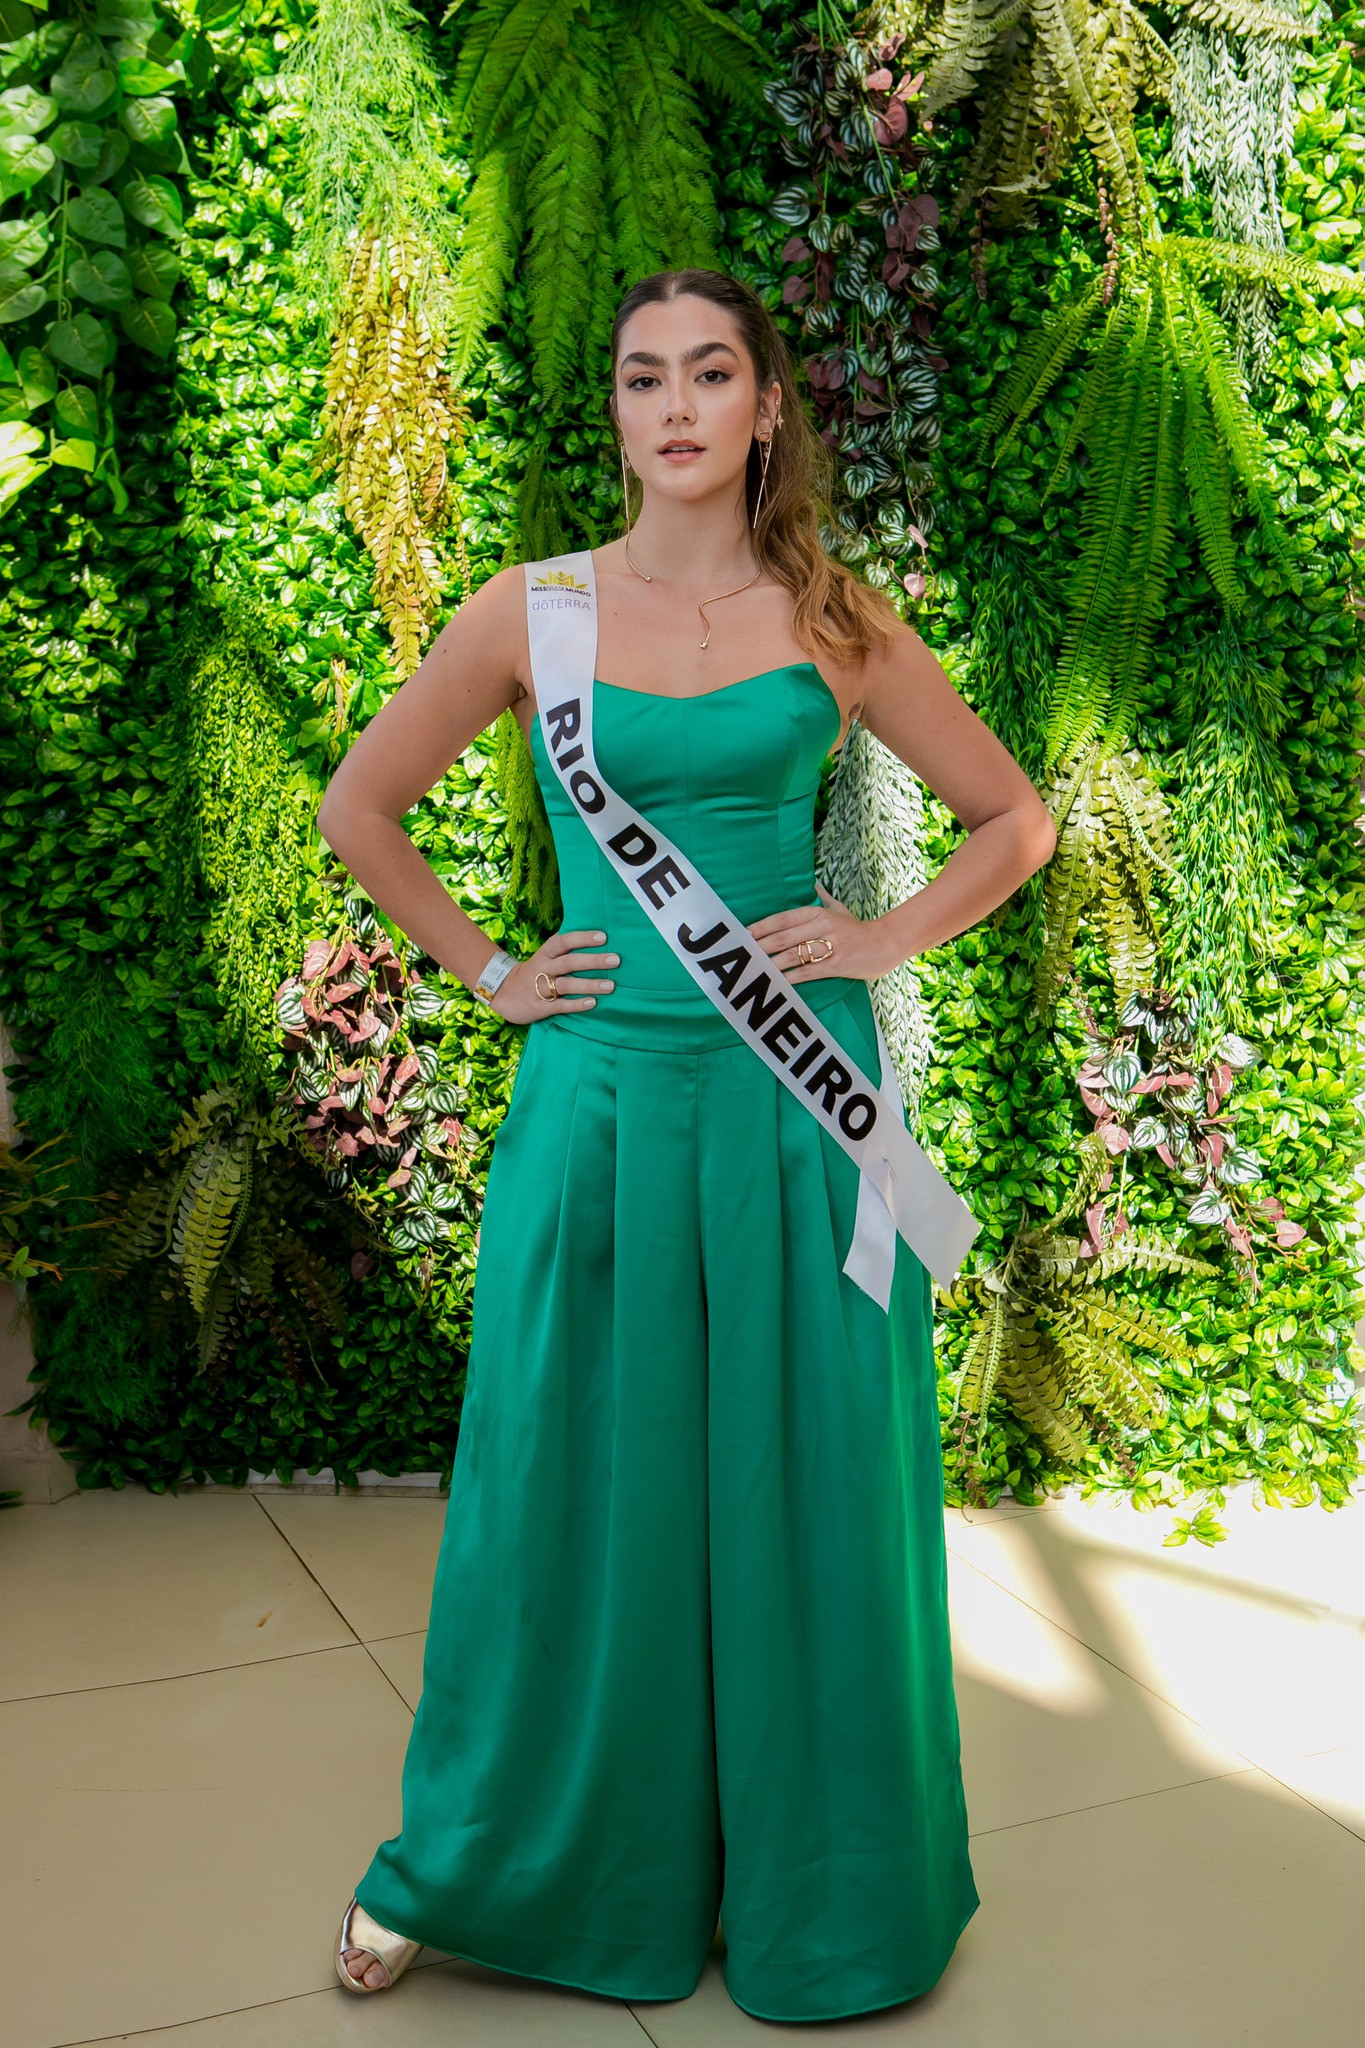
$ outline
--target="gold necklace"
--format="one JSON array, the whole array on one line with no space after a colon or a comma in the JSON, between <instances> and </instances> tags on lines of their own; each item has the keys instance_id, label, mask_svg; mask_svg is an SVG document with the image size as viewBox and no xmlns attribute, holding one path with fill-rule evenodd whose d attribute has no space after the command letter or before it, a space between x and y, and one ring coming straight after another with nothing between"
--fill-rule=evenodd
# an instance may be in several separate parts
<instances>
[{"instance_id":1,"label":"gold necklace","mask_svg":"<svg viewBox=\"0 0 1365 2048\"><path fill-rule=\"evenodd\" d=\"M759 580L763 572L761 565L759 570L744 584L728 592L721 593L698 603L698 611L706 630L706 637L698 644L703 651L708 647L712 628L705 609L706 605L740 593L750 587ZM652 576L641 570L635 562L630 551L630 532L625 536L625 555L628 565L637 576L648 583L654 580Z\"/></svg>"}]
</instances>

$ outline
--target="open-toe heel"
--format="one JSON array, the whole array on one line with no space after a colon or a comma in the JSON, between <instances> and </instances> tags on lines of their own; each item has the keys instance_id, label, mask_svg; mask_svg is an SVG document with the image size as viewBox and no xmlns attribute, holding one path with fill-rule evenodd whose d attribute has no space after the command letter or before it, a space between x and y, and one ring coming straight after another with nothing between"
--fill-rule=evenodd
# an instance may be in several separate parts
<instances>
[{"instance_id":1,"label":"open-toe heel","mask_svg":"<svg viewBox=\"0 0 1365 2048\"><path fill-rule=\"evenodd\" d=\"M355 1993L367 1994L389 1988L416 1957L424 1944L403 1937L385 1928L365 1912L353 1896L343 1917L334 1950L334 1961L338 1978L344 1987ZM346 1965L344 1952L355 1948L380 1963L389 1975L387 1984L373 1987L357 1980Z\"/></svg>"}]
</instances>

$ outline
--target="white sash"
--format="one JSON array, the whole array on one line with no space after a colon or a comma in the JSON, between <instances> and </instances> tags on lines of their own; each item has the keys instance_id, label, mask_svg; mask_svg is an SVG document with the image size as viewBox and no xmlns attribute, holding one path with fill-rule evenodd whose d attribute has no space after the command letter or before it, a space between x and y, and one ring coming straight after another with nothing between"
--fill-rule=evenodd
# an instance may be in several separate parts
<instances>
[{"instance_id":1,"label":"white sash","mask_svg":"<svg viewBox=\"0 0 1365 2048\"><path fill-rule=\"evenodd\" d=\"M896 1075L878 1025L881 1078L874 1086L826 1032L818 1016L676 846L608 785L597 766L593 744L593 703L597 645L595 578L591 553L584 551L525 566L530 656L540 723L548 756L569 798L602 852L686 970L739 1035L861 1169L854 1237L843 1271L885 1310L889 1305L898 1233L942 1286L949 1287L980 1225L907 1129Z\"/></svg>"}]
</instances>

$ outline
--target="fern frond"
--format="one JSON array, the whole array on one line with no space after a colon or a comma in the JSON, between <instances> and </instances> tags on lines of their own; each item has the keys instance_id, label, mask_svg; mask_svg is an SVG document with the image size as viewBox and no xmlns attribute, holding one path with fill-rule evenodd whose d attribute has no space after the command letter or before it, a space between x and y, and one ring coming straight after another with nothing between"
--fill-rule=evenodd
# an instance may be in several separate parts
<instances>
[{"instance_id":1,"label":"fern frond","mask_svg":"<svg viewBox=\"0 0 1365 2048\"><path fill-rule=\"evenodd\" d=\"M1110 398L1115 374L1121 362L1129 308L1125 298L1113 308L1103 330L1081 393L1068 424L1054 465L1041 495L1044 501L1062 480L1076 448L1085 441L1092 421L1103 416Z\"/></svg>"},{"instance_id":2,"label":"fern frond","mask_svg":"<svg viewBox=\"0 0 1365 2048\"><path fill-rule=\"evenodd\" d=\"M220 1266L214 1275L202 1311L196 1346L196 1368L202 1373L221 1352L238 1294L236 1283L230 1268Z\"/></svg>"},{"instance_id":3,"label":"fern frond","mask_svg":"<svg viewBox=\"0 0 1365 2048\"><path fill-rule=\"evenodd\" d=\"M170 1189L165 1178L148 1173L120 1200L109 1231L101 1246L100 1268L112 1277L124 1277L137 1262L156 1252L159 1238L164 1245L168 1219Z\"/></svg>"},{"instance_id":4,"label":"fern frond","mask_svg":"<svg viewBox=\"0 0 1365 2048\"><path fill-rule=\"evenodd\" d=\"M196 1157L177 1208L170 1257L182 1270L192 1306L202 1317L229 1242L247 1181L244 1139L237 1135L208 1140Z\"/></svg>"},{"instance_id":5,"label":"fern frond","mask_svg":"<svg viewBox=\"0 0 1365 2048\"><path fill-rule=\"evenodd\" d=\"M1054 1217L1054 1225L1064 1219L1080 1213L1092 1200L1104 1175L1113 1164L1099 1130L1092 1130L1079 1141L1073 1155L1076 1168L1076 1177L1072 1190ZM1054 1229L1050 1234L1050 1240L1064 1264L1073 1265L1079 1254L1079 1240L1060 1237Z\"/></svg>"},{"instance_id":6,"label":"fern frond","mask_svg":"<svg viewBox=\"0 0 1365 2048\"><path fill-rule=\"evenodd\" d=\"M996 10L971 5L946 7L941 30L943 44L927 72L919 103L923 114L931 116L976 91L980 82L978 74L1003 35L1029 8L1030 0L1008 0L1008 4Z\"/></svg>"},{"instance_id":7,"label":"fern frond","mask_svg":"<svg viewBox=\"0 0 1365 2048\"><path fill-rule=\"evenodd\" d=\"M1245 281L1263 283L1286 294L1299 290L1311 292L1344 292L1355 299L1365 296L1365 274L1349 266L1323 262L1287 250L1253 244L1184 236L1170 236L1157 246L1161 259L1173 258L1194 279L1209 273L1234 276Z\"/></svg>"},{"instance_id":8,"label":"fern frond","mask_svg":"<svg viewBox=\"0 0 1365 2048\"><path fill-rule=\"evenodd\" d=\"M1131 872L1104 866L1101 870L1101 883L1092 915L1093 930L1109 966L1117 1003L1122 1004L1140 988L1152 985L1156 951L1147 899Z\"/></svg>"},{"instance_id":9,"label":"fern frond","mask_svg":"<svg viewBox=\"0 0 1365 2048\"><path fill-rule=\"evenodd\" d=\"M709 164L695 99L675 67L679 58L666 16L651 14L650 25L621 39L612 50L616 111L613 117L613 142L609 179L618 259L626 285L658 268L714 265L720 230L709 176Z\"/></svg>"},{"instance_id":10,"label":"fern frond","mask_svg":"<svg viewBox=\"0 0 1365 2048\"><path fill-rule=\"evenodd\" d=\"M554 397L569 389L580 371L585 309L592 303L597 245L602 232L604 166L608 144L600 81L595 65L570 56L565 59L556 91L561 123L549 150L526 171L528 325L538 384L544 393Z\"/></svg>"},{"instance_id":11,"label":"fern frond","mask_svg":"<svg viewBox=\"0 0 1365 2048\"><path fill-rule=\"evenodd\" d=\"M491 149L512 139L532 106L565 61L573 34L588 27L590 8L581 0L483 0L462 23L452 93L452 113L460 134L477 160L481 160Z\"/></svg>"},{"instance_id":12,"label":"fern frond","mask_svg":"<svg viewBox=\"0 0 1365 2048\"><path fill-rule=\"evenodd\" d=\"M1086 749L1080 771L1068 780L1072 795L1066 805L1051 805L1059 839L1045 874L1044 907L1044 944L1035 968L1033 998L1035 1009L1041 1013L1051 1006L1066 977L1081 917L1093 896L1096 884L1095 843L1097 825L1094 776L1094 750Z\"/></svg>"},{"instance_id":13,"label":"fern frond","mask_svg":"<svg viewBox=\"0 0 1365 2048\"><path fill-rule=\"evenodd\" d=\"M1189 502L1205 568L1226 606L1239 610L1246 602L1245 590L1236 572L1237 553L1233 537L1231 476L1226 450L1215 428L1195 341L1178 279L1166 293L1167 311L1174 335L1174 354L1184 393L1181 460L1189 491Z\"/></svg>"},{"instance_id":14,"label":"fern frond","mask_svg":"<svg viewBox=\"0 0 1365 2048\"><path fill-rule=\"evenodd\" d=\"M984 1416L994 1392L1001 1359L1008 1339L1008 1297L1002 1292L992 1292L966 1350L957 1395L960 1408L969 1415Z\"/></svg>"},{"instance_id":15,"label":"fern frond","mask_svg":"<svg viewBox=\"0 0 1365 2048\"><path fill-rule=\"evenodd\" d=\"M508 886L505 898L506 904L524 903L534 918L548 928L558 922L557 862L552 832L536 775L530 745L512 711L502 712L496 726L496 775L507 826L510 857Z\"/></svg>"},{"instance_id":16,"label":"fern frond","mask_svg":"<svg viewBox=\"0 0 1365 2048\"><path fill-rule=\"evenodd\" d=\"M1029 415L1069 363L1102 295L1103 278L1096 276L1071 303L1054 316L1012 370L980 429L983 440L995 434L1007 418L1014 421L991 460L998 463Z\"/></svg>"},{"instance_id":17,"label":"fern frond","mask_svg":"<svg viewBox=\"0 0 1365 2048\"><path fill-rule=\"evenodd\" d=\"M668 35L671 50L683 74L716 98L760 116L765 112L763 87L772 52L735 22L702 0L671 0L667 10L643 9L644 20L656 20ZM628 36L638 35L640 16L622 20Z\"/></svg>"},{"instance_id":18,"label":"fern frond","mask_svg":"<svg viewBox=\"0 0 1365 2048\"><path fill-rule=\"evenodd\" d=\"M1135 1267L1147 1272L1160 1272L1215 1275L1218 1269L1212 1262L1174 1247L1157 1236L1129 1230L1085 1263L1096 1279L1104 1279L1119 1271Z\"/></svg>"},{"instance_id":19,"label":"fern frond","mask_svg":"<svg viewBox=\"0 0 1365 2048\"><path fill-rule=\"evenodd\" d=\"M1282 527L1274 500L1271 466L1263 431L1248 403L1243 381L1222 324L1205 304L1197 288L1191 288L1184 299L1210 399L1211 410L1233 468L1237 471L1270 549L1287 569L1291 566Z\"/></svg>"},{"instance_id":20,"label":"fern frond","mask_svg":"<svg viewBox=\"0 0 1365 2048\"><path fill-rule=\"evenodd\" d=\"M1000 1364L1000 1383L1016 1413L1057 1457L1079 1463L1089 1445L1083 1417L1066 1396L1060 1369L1065 1363L1051 1334L1039 1329L1032 1313L1012 1319L1009 1344L1005 1347Z\"/></svg>"},{"instance_id":21,"label":"fern frond","mask_svg":"<svg viewBox=\"0 0 1365 2048\"><path fill-rule=\"evenodd\" d=\"M1102 795L1103 811L1111 833L1122 840L1129 863L1173 872L1171 822L1164 798L1144 768L1140 776L1127 760L1112 754L1106 758Z\"/></svg>"},{"instance_id":22,"label":"fern frond","mask_svg":"<svg viewBox=\"0 0 1365 2048\"><path fill-rule=\"evenodd\" d=\"M248 1219L238 1243L236 1261L243 1286L249 1295L259 1297L269 1295L274 1283L275 1249L280 1220L274 1215L266 1213L259 1203Z\"/></svg>"},{"instance_id":23,"label":"fern frond","mask_svg":"<svg viewBox=\"0 0 1365 2048\"><path fill-rule=\"evenodd\" d=\"M1132 542L1112 624L1105 635L1102 661L1116 683L1104 731L1110 744L1126 736L1135 694L1149 667L1155 633L1164 614L1178 499L1183 405L1181 380L1163 318L1149 357L1149 386L1155 390L1155 418L1152 439L1142 453L1145 469L1141 493L1135 495Z\"/></svg>"},{"instance_id":24,"label":"fern frond","mask_svg":"<svg viewBox=\"0 0 1365 2048\"><path fill-rule=\"evenodd\" d=\"M1022 46L1008 49L1004 71L994 86L992 102L998 109L995 122L994 159L989 188L995 196L1002 226L1019 219L1026 197L1039 189L1042 179L1037 166L1036 67L1040 53L1036 47Z\"/></svg>"},{"instance_id":25,"label":"fern frond","mask_svg":"<svg viewBox=\"0 0 1365 2048\"><path fill-rule=\"evenodd\" d=\"M1259 0L1173 0L1176 6L1191 17L1238 34L1258 37L1268 40L1297 40L1313 34L1312 24L1302 15L1294 15Z\"/></svg>"},{"instance_id":26,"label":"fern frond","mask_svg":"<svg viewBox=\"0 0 1365 2048\"><path fill-rule=\"evenodd\" d=\"M1118 1336L1134 1348L1153 1351L1172 1360L1180 1360L1188 1354L1188 1347L1183 1338L1163 1324L1152 1310L1139 1300L1122 1302L1098 1287L1084 1296L1089 1321L1100 1330Z\"/></svg>"},{"instance_id":27,"label":"fern frond","mask_svg":"<svg viewBox=\"0 0 1365 2048\"><path fill-rule=\"evenodd\" d=\"M495 147L482 158L466 207L463 239L450 304L450 376L457 388L481 359L485 349L487 331L500 316L508 287L514 275L519 244L520 212L515 192L511 151Z\"/></svg>"},{"instance_id":28,"label":"fern frond","mask_svg":"<svg viewBox=\"0 0 1365 2048\"><path fill-rule=\"evenodd\" d=\"M1053 1334L1067 1366L1066 1381L1073 1398L1111 1421L1137 1428L1157 1419L1162 1411L1161 1393L1153 1381L1138 1369L1129 1354L1120 1347L1103 1343L1082 1325L1067 1322L1054 1328Z\"/></svg>"},{"instance_id":29,"label":"fern frond","mask_svg":"<svg viewBox=\"0 0 1365 2048\"><path fill-rule=\"evenodd\" d=\"M1139 210L1135 170L1139 157L1130 109L1098 88L1092 61L1092 50L1083 11L1064 0L1032 0L1031 16L1074 103L1096 156L1107 174L1118 211L1135 223Z\"/></svg>"},{"instance_id":30,"label":"fern frond","mask_svg":"<svg viewBox=\"0 0 1365 2048\"><path fill-rule=\"evenodd\" d=\"M1057 708L1048 720L1054 746L1060 744L1059 724L1073 740L1082 721L1094 728L1095 708L1080 699L1080 690L1093 687L1092 676L1103 686L1108 674L1093 660L1117 611L1126 579L1134 521L1143 518L1152 475L1153 445L1158 429L1160 397L1151 377L1147 343L1151 322L1153 293L1141 280L1132 287L1134 308L1111 410L1092 435L1090 481L1084 504L1082 547L1073 572L1056 688Z\"/></svg>"}]
</instances>

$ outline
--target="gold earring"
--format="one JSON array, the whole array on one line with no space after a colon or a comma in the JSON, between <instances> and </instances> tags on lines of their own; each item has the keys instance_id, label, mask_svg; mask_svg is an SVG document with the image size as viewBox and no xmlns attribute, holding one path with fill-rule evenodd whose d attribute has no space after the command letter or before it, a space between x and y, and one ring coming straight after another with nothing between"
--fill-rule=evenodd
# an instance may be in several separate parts
<instances>
[{"instance_id":1,"label":"gold earring","mask_svg":"<svg viewBox=\"0 0 1365 2048\"><path fill-rule=\"evenodd\" d=\"M623 440L619 440L618 444L620 459L624 507L627 537L631 529L631 522L627 460Z\"/></svg>"},{"instance_id":2,"label":"gold earring","mask_svg":"<svg viewBox=\"0 0 1365 2048\"><path fill-rule=\"evenodd\" d=\"M771 461L772 431L761 442L761 470L760 487L751 524L756 527L765 499L769 466ZM780 415L772 432L781 425Z\"/></svg>"}]
</instances>

